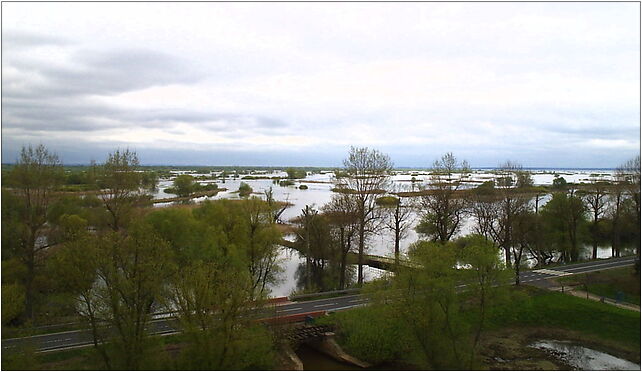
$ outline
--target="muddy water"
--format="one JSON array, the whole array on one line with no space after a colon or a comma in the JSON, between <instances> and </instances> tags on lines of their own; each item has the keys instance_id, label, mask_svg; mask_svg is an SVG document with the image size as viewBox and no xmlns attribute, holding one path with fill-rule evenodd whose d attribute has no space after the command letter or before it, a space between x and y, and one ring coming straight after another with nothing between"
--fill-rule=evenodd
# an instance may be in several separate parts
<instances>
[{"instance_id":1,"label":"muddy water","mask_svg":"<svg viewBox=\"0 0 642 372\"><path fill-rule=\"evenodd\" d=\"M542 340L529 345L535 348L544 350L550 353L557 358L570 365L580 370L640 370L640 365L611 355L588 348L569 342L546 340Z\"/></svg>"},{"instance_id":2,"label":"muddy water","mask_svg":"<svg viewBox=\"0 0 642 372\"><path fill-rule=\"evenodd\" d=\"M355 365L340 362L318 351L311 347L304 344L305 345L300 345L296 352L297 355L303 363L304 370L363 370Z\"/></svg>"}]
</instances>

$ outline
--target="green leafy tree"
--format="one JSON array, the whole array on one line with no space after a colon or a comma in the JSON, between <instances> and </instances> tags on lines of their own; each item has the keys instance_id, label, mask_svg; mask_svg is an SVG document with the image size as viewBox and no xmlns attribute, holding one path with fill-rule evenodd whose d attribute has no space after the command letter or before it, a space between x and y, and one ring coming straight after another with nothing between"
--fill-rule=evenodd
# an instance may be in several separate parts
<instances>
[{"instance_id":1,"label":"green leafy tree","mask_svg":"<svg viewBox=\"0 0 642 372\"><path fill-rule=\"evenodd\" d=\"M183 175L179 175L174 179L173 184L176 193L179 197L183 197L191 195L196 189L196 184L193 176L185 174L181 174Z\"/></svg>"},{"instance_id":2,"label":"green leafy tree","mask_svg":"<svg viewBox=\"0 0 642 372\"><path fill-rule=\"evenodd\" d=\"M286 172L288 176L288 179L298 179L305 178L306 176L306 171L302 169L290 167L286 169Z\"/></svg>"},{"instance_id":3,"label":"green leafy tree","mask_svg":"<svg viewBox=\"0 0 642 372\"><path fill-rule=\"evenodd\" d=\"M103 172L102 179L106 193L102 194L102 201L110 216L109 226L115 231L126 225L131 217L131 213L134 206L140 199L142 195L142 174L138 172L139 162L136 152L127 149L123 151L119 149L114 152L109 154L107 159L102 168Z\"/></svg>"},{"instance_id":4,"label":"green leafy tree","mask_svg":"<svg viewBox=\"0 0 642 372\"><path fill-rule=\"evenodd\" d=\"M239 187L238 192L239 196L243 197L247 197L248 196L253 192L253 190L250 185L244 182L241 182Z\"/></svg>"},{"instance_id":5,"label":"green leafy tree","mask_svg":"<svg viewBox=\"0 0 642 372\"><path fill-rule=\"evenodd\" d=\"M53 198L53 192L63 181L63 171L61 163L57 155L52 153L42 144L35 148L31 146L23 147L19 158L10 173L8 183L15 191L19 199L19 209L15 211L18 218L15 222L22 236L10 234L18 241L10 243L14 247L18 247L17 252L27 269L24 285L25 289L25 313L28 318L34 317L34 303L36 290L34 286L34 280L41 265L39 252L49 245L38 241L42 239L50 203ZM5 208L3 204L3 213Z\"/></svg>"},{"instance_id":6,"label":"green leafy tree","mask_svg":"<svg viewBox=\"0 0 642 372\"><path fill-rule=\"evenodd\" d=\"M498 285L507 282L510 276L504 265L499 258L499 252L497 247L481 235L470 235L458 240L457 244L461 247L460 262L465 265L469 265L470 269L464 272L464 281L468 284L466 288L472 296L472 300L475 305L470 313L474 316L473 330L474 336L470 352L470 369L474 369L475 354L481 340L482 334L486 326L489 308L497 305L506 299L506 290L504 286Z\"/></svg>"},{"instance_id":7,"label":"green leafy tree","mask_svg":"<svg viewBox=\"0 0 642 372\"><path fill-rule=\"evenodd\" d=\"M75 292L79 295L78 310L91 326L95 344L108 369L139 369L146 353L147 326L150 320L153 308L162 302L169 278L175 271L170 246L149 225L141 222L135 222L129 227L127 235L117 232L112 232L96 237L83 238L69 244L60 256L59 275L69 286L68 290Z\"/></svg>"},{"instance_id":8,"label":"green leafy tree","mask_svg":"<svg viewBox=\"0 0 642 372\"><path fill-rule=\"evenodd\" d=\"M631 213L633 225L638 227L633 230L635 234L634 239L636 243L636 254L640 257L640 243L641 209L640 192L641 194L640 159L639 155L622 164L616 171L617 182L620 183L625 190L631 202L631 209L633 213Z\"/></svg>"},{"instance_id":9,"label":"green leafy tree","mask_svg":"<svg viewBox=\"0 0 642 372\"><path fill-rule=\"evenodd\" d=\"M554 193L552 198L542 209L541 214L545 224L546 232L557 247L561 254L564 262L574 262L578 260L580 252L580 246L583 230L586 224L585 207L581 199L575 196L570 196L565 193Z\"/></svg>"},{"instance_id":10,"label":"green leafy tree","mask_svg":"<svg viewBox=\"0 0 642 372\"><path fill-rule=\"evenodd\" d=\"M273 358L271 340L260 326L253 324L249 315L253 300L252 279L243 266L242 262L228 256L221 260L205 261L194 261L190 265L182 267L172 281L170 292L170 299L177 309L180 323L188 343L179 357L179 366L184 369L221 370L260 369L270 368Z\"/></svg>"},{"instance_id":11,"label":"green leafy tree","mask_svg":"<svg viewBox=\"0 0 642 372\"><path fill-rule=\"evenodd\" d=\"M460 297L456 291L459 278L455 266L457 262L457 253L452 244L443 245L432 242L419 241L410 247L410 258L420 265L420 269L410 269L400 270L392 283L398 300L390 299L386 301L393 301L395 308L394 314L405 322L418 349L422 354L426 368L447 369L467 367L467 351L471 344L466 338L467 330L459 311L461 307Z\"/></svg>"}]
</instances>

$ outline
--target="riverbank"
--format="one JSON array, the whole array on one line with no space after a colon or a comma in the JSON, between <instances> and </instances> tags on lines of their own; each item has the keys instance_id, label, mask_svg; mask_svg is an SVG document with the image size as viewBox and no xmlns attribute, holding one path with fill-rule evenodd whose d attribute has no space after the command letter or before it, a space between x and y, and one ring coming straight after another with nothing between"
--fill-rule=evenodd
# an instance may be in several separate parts
<instances>
[{"instance_id":1,"label":"riverbank","mask_svg":"<svg viewBox=\"0 0 642 372\"><path fill-rule=\"evenodd\" d=\"M508 300L489 310L486 324L477 353L477 369L569 369L569 365L543 350L534 349L530 345L534 342L544 340L567 341L621 358L636 364L640 364L640 313L585 299L531 287L522 286L518 288L511 288ZM323 321L337 326L338 341L346 352L371 364L406 365L422 358L419 346L412 335L398 334L398 327L394 326L394 320L385 317L386 312L373 307L364 307L331 315ZM400 348L401 337L405 340L405 346ZM459 324L465 330L469 325Z\"/></svg>"}]
</instances>

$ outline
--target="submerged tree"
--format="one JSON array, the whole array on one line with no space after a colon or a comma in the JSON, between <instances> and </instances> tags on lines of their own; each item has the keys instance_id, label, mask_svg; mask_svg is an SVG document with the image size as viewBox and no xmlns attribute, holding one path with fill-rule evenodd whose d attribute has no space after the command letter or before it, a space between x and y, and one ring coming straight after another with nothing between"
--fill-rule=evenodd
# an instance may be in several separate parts
<instances>
[{"instance_id":1,"label":"submerged tree","mask_svg":"<svg viewBox=\"0 0 642 372\"><path fill-rule=\"evenodd\" d=\"M587 211L592 215L592 222L590 228L590 233L593 247L592 252L592 258L597 259L598 243L602 235L602 219L607 209L608 184L602 181L593 181L588 189L582 192L581 194L586 205Z\"/></svg>"},{"instance_id":2,"label":"submerged tree","mask_svg":"<svg viewBox=\"0 0 642 372\"><path fill-rule=\"evenodd\" d=\"M452 153L447 153L434 162L432 169L432 178L431 182L421 198L421 210L423 214L417 228L417 232L443 244L449 241L459 230L465 216L467 204L465 199L459 192L461 185L460 179L471 171L467 161L460 162ZM455 178L455 173L461 177Z\"/></svg>"},{"instance_id":3,"label":"submerged tree","mask_svg":"<svg viewBox=\"0 0 642 372\"><path fill-rule=\"evenodd\" d=\"M332 195L330 202L323 206L323 212L331 227L331 233L339 249L339 261L340 265L339 272L339 288L342 289L348 285L348 277L346 274L348 270L347 259L348 254L353 250L355 241L357 242L359 226L359 217L356 211L356 205L357 201L355 195L344 193L337 193Z\"/></svg>"},{"instance_id":4,"label":"submerged tree","mask_svg":"<svg viewBox=\"0 0 642 372\"><path fill-rule=\"evenodd\" d=\"M579 259L582 228L586 225L585 207L581 199L575 196L570 196L563 192L553 193L552 199L542 208L541 216L542 215L546 232L550 237L551 242L556 245L561 254L561 259L565 262L574 262Z\"/></svg>"},{"instance_id":5,"label":"submerged tree","mask_svg":"<svg viewBox=\"0 0 642 372\"><path fill-rule=\"evenodd\" d=\"M383 223L385 228L394 234L394 245L395 265L399 265L400 253L400 241L406 237L413 222L413 212L409 204L404 201L402 197L389 196L377 199L377 203L384 212Z\"/></svg>"},{"instance_id":6,"label":"submerged tree","mask_svg":"<svg viewBox=\"0 0 642 372\"><path fill-rule=\"evenodd\" d=\"M346 177L341 177L339 180L345 188L343 192L352 193L355 197L355 205L358 218L358 284L363 285L363 271L365 243L371 227L374 222L378 217L375 213L377 195L385 192L389 182L389 175L392 170L393 166L389 156L375 149L351 147L348 157L344 161Z\"/></svg>"}]
</instances>

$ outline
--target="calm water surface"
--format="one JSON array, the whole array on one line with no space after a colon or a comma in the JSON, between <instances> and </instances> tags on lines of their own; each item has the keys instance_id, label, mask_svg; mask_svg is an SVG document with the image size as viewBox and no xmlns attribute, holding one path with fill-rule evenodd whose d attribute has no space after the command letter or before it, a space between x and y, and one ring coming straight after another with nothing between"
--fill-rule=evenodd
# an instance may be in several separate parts
<instances>
[{"instance_id":1,"label":"calm water surface","mask_svg":"<svg viewBox=\"0 0 642 372\"><path fill-rule=\"evenodd\" d=\"M314 206L320 208L331 200L333 184L333 173L307 175L305 179L295 181L295 185L286 187L275 185L271 179L249 180L226 178L224 183L220 179L208 181L199 181L203 183L215 183L221 188L228 189L214 196L194 199L197 203L205 200L228 199L239 199L237 192L241 182L245 182L252 187L255 196L265 199L264 192L271 187L276 200L289 202L293 205L286 209L280 218L284 223L299 215L306 205ZM271 287L272 296L288 296L296 287L295 273L298 266L305 262L303 257L290 249L283 248L279 256L284 270L281 282ZM394 247L393 236L390 232L385 231L381 234L372 236L368 242L368 253L383 256L392 256ZM420 184L426 184L430 182L430 176L424 171L408 171L392 176L393 188L410 190L412 186L411 178L416 177L415 187ZM598 177L609 180L613 178L613 171L595 170L584 171L556 171L559 175L565 178L567 182L590 182L594 177ZM413 225L408 234L401 242L402 251L406 251L409 245L418 240L418 234L413 230L419 219L414 215ZM534 172L533 177L535 184L542 185L551 185L555 176L549 172L542 172ZM172 197L176 195L164 193L165 188L172 186L172 180L160 180L158 190L154 196L155 199ZM497 175L493 173L482 171L476 171L468 178L474 181L481 182L494 179ZM473 232L474 224L473 218L466 218L458 235L463 236ZM365 266L364 270L365 280L371 280L381 275L384 271ZM597 255L601 258L606 258L611 256L610 248L600 247ZM287 172L276 172L268 174L260 174L260 176L287 178ZM550 200L550 196L546 195L540 202L540 207ZM171 205L171 203L160 203L156 207L163 207ZM308 186L307 190L298 189L301 184ZM308 181L319 181L327 183L306 182ZM191 174L196 177L203 174ZM591 255L588 251L583 254Z\"/></svg>"}]
</instances>

